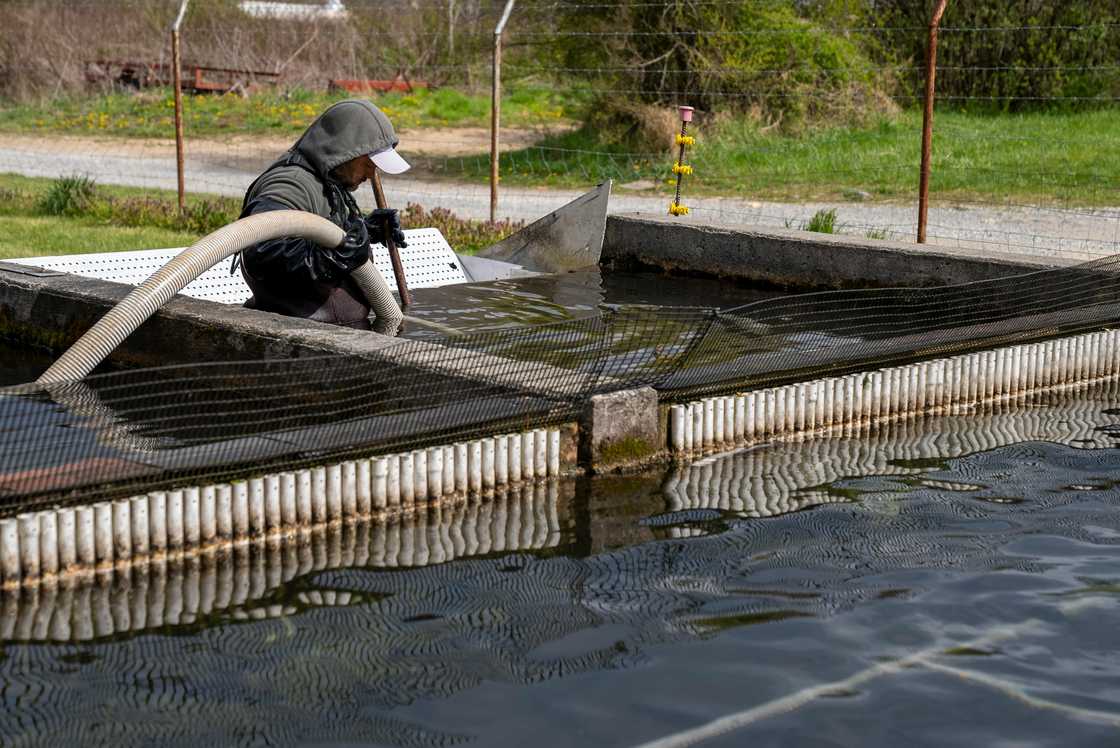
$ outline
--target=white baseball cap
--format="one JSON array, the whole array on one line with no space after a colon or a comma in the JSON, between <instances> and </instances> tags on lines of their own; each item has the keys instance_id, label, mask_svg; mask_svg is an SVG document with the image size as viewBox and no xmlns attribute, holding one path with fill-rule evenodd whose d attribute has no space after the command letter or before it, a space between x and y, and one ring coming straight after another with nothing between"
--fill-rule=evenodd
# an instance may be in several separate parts
<instances>
[{"instance_id":1,"label":"white baseball cap","mask_svg":"<svg viewBox=\"0 0 1120 748\"><path fill-rule=\"evenodd\" d=\"M410 164L403 159L392 147L387 149L370 155L371 160L377 168L386 173L391 174L399 174L405 172L410 168Z\"/></svg>"}]
</instances>

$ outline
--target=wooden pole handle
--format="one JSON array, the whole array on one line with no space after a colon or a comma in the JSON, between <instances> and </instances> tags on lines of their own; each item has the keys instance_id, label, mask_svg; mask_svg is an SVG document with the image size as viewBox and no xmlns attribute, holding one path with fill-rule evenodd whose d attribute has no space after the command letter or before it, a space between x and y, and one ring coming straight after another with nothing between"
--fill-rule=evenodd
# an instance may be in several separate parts
<instances>
[{"instance_id":1,"label":"wooden pole handle","mask_svg":"<svg viewBox=\"0 0 1120 748\"><path fill-rule=\"evenodd\" d=\"M389 253L393 268L396 283L402 306L408 306L412 304L412 298L406 282L404 270L398 249L391 235L391 231L386 228L383 241ZM379 172L376 167L371 181L377 208L382 209L388 208L380 178Z\"/></svg>"}]
</instances>

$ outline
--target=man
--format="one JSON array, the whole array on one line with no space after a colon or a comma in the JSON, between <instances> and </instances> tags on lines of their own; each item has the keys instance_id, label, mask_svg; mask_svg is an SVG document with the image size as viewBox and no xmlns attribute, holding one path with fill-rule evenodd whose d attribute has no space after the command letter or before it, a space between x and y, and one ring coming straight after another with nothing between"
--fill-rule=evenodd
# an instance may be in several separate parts
<instances>
[{"instance_id":1,"label":"man","mask_svg":"<svg viewBox=\"0 0 1120 748\"><path fill-rule=\"evenodd\" d=\"M369 305L349 274L370 259L370 234L378 241L388 230L399 247L406 246L396 210L376 210L365 219L351 194L378 169L390 174L400 174L410 166L395 150L398 140L389 119L373 104L359 100L347 100L331 106L313 122L287 153L253 182L245 195L241 217L277 210L304 210L327 218L347 232L341 247L324 247L294 236L257 243L240 254L241 273L254 294L244 305L251 308L368 330Z\"/></svg>"}]
</instances>

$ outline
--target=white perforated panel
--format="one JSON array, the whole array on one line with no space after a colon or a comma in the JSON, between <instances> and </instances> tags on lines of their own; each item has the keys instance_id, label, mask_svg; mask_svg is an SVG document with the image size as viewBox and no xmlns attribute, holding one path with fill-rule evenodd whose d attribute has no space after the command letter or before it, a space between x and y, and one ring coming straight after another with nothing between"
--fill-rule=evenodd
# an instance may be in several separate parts
<instances>
[{"instance_id":1,"label":"white perforated panel","mask_svg":"<svg viewBox=\"0 0 1120 748\"><path fill-rule=\"evenodd\" d=\"M16 259L11 262L132 285L139 285L182 251L182 247L163 249ZM252 294L242 278L240 272L230 275L230 261L226 260L211 268L185 287L181 293L186 296L230 304L241 304Z\"/></svg>"},{"instance_id":2,"label":"white perforated panel","mask_svg":"<svg viewBox=\"0 0 1120 748\"><path fill-rule=\"evenodd\" d=\"M409 288L421 288L468 282L469 278L465 274L456 256L439 230L435 228L405 230L408 246L400 251L402 262L405 268L405 277ZM381 243L373 244L375 264L391 288L395 289L392 266L387 249Z\"/></svg>"},{"instance_id":3,"label":"white perforated panel","mask_svg":"<svg viewBox=\"0 0 1120 748\"><path fill-rule=\"evenodd\" d=\"M14 259L9 262L133 285L139 285L180 252L182 248ZM408 246L400 251L409 288L432 287L468 281L456 256L437 228L405 230ZM251 294L239 271L230 276L228 259L211 268L180 292L186 296L229 304L242 304ZM373 246L375 264L392 290L396 290L389 253L380 243Z\"/></svg>"}]
</instances>

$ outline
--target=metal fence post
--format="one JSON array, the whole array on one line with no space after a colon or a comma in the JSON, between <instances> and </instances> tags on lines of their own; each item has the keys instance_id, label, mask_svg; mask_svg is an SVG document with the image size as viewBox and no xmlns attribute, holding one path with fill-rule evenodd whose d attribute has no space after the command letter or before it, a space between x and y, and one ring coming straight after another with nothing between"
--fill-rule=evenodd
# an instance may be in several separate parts
<instances>
[{"instance_id":1,"label":"metal fence post","mask_svg":"<svg viewBox=\"0 0 1120 748\"><path fill-rule=\"evenodd\" d=\"M927 61L927 70L924 109L919 194L919 209L917 239L917 243L925 243L928 215L928 197L931 155L931 146L936 68L936 51L939 25L947 4L948 0L939 0L930 20Z\"/></svg>"},{"instance_id":2,"label":"metal fence post","mask_svg":"<svg viewBox=\"0 0 1120 748\"><path fill-rule=\"evenodd\" d=\"M179 213L182 214L185 210L184 144L181 83L180 27L185 15L189 0L183 0L176 18L171 28L173 78L175 113L175 126L178 202Z\"/></svg>"},{"instance_id":3,"label":"metal fence post","mask_svg":"<svg viewBox=\"0 0 1120 748\"><path fill-rule=\"evenodd\" d=\"M497 205L498 201L499 159L500 100L501 90L500 82L502 33L512 11L515 0L508 0L501 17L494 31L492 71L491 142L490 167L490 223L496 222Z\"/></svg>"}]
</instances>

